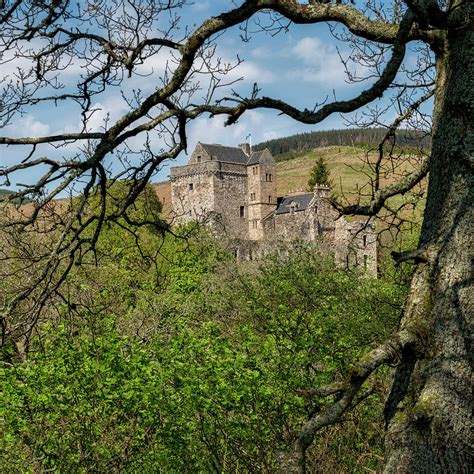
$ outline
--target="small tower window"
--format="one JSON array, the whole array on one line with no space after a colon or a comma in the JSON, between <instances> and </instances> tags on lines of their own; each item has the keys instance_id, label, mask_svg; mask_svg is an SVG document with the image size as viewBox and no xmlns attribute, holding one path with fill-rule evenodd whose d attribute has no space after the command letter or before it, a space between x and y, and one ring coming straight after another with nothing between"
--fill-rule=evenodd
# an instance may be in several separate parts
<instances>
[{"instance_id":1,"label":"small tower window","mask_svg":"<svg viewBox=\"0 0 474 474\"><path fill-rule=\"evenodd\" d=\"M258 168L259 167L255 166L253 168L253 175L257 175L258 173Z\"/></svg>"},{"instance_id":2,"label":"small tower window","mask_svg":"<svg viewBox=\"0 0 474 474\"><path fill-rule=\"evenodd\" d=\"M366 255L363 256L364 265L364 269L367 269L368 265L368 256Z\"/></svg>"},{"instance_id":3,"label":"small tower window","mask_svg":"<svg viewBox=\"0 0 474 474\"><path fill-rule=\"evenodd\" d=\"M194 187L193 183L189 183L188 187L189 189L189 191L193 191Z\"/></svg>"},{"instance_id":4,"label":"small tower window","mask_svg":"<svg viewBox=\"0 0 474 474\"><path fill-rule=\"evenodd\" d=\"M253 228L256 229L257 229L258 223L258 221L257 220L253 220Z\"/></svg>"},{"instance_id":5,"label":"small tower window","mask_svg":"<svg viewBox=\"0 0 474 474\"><path fill-rule=\"evenodd\" d=\"M266 181L268 182L272 182L272 174L266 173Z\"/></svg>"},{"instance_id":6,"label":"small tower window","mask_svg":"<svg viewBox=\"0 0 474 474\"><path fill-rule=\"evenodd\" d=\"M250 195L250 197L251 201L255 201L256 196L254 192L253 191Z\"/></svg>"},{"instance_id":7,"label":"small tower window","mask_svg":"<svg viewBox=\"0 0 474 474\"><path fill-rule=\"evenodd\" d=\"M271 196L268 196L268 203L271 203Z\"/></svg>"},{"instance_id":8,"label":"small tower window","mask_svg":"<svg viewBox=\"0 0 474 474\"><path fill-rule=\"evenodd\" d=\"M244 206L240 206L240 216L241 218L245 217L245 208Z\"/></svg>"},{"instance_id":9,"label":"small tower window","mask_svg":"<svg viewBox=\"0 0 474 474\"><path fill-rule=\"evenodd\" d=\"M197 158L197 163L200 163L202 159L201 155L198 155Z\"/></svg>"},{"instance_id":10,"label":"small tower window","mask_svg":"<svg viewBox=\"0 0 474 474\"><path fill-rule=\"evenodd\" d=\"M367 237L365 234L363 237L363 246L366 247L367 245Z\"/></svg>"}]
</instances>

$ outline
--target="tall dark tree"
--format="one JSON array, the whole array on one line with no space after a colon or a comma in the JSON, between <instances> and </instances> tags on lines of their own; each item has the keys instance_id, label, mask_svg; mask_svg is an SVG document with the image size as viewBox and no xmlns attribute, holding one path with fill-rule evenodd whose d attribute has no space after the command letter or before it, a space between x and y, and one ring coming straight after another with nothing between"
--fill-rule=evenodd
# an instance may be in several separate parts
<instances>
[{"instance_id":1,"label":"tall dark tree","mask_svg":"<svg viewBox=\"0 0 474 474\"><path fill-rule=\"evenodd\" d=\"M308 190L311 192L316 185L331 186L330 173L326 160L321 155L317 159L315 164L311 170L310 175L308 182Z\"/></svg>"},{"instance_id":2,"label":"tall dark tree","mask_svg":"<svg viewBox=\"0 0 474 474\"><path fill-rule=\"evenodd\" d=\"M228 115L227 124L232 125L250 109L269 108L306 124L317 124L332 114L353 112L392 92L397 118L389 125L379 147L379 159L373 164L370 195L350 205L334 204L343 214L372 216L385 207L390 211L389 198L407 192L429 174L426 209L418 248L395 256L398 261L410 259L417 264L399 331L383 345L368 353L352 370L345 382L314 389L315 396L334 397L325 410L314 411L298 437L288 470L305 471L305 454L318 430L337 421L356 402L363 383L380 365L397 363L393 386L386 408L386 446L384 472L467 472L474 463L472 440L472 388L473 248L473 185L474 31L473 27L474 3L470 0L395 0L377 5L370 1L358 8L350 2L299 2L295 0L241 0L228 12L209 19L192 31L179 28L179 8L186 8L186 0L154 1L2 1L0 46L6 63L29 60L33 66L3 80L1 120L5 126L22 114L46 103L78 109L78 130L55 135L23 137L1 136L0 145L28 148L22 157L0 170L7 183L20 171L41 175L37 182L27 184L14 198L34 197L35 205L22 215L9 209L1 225L7 231L1 240L18 246L14 255L8 253L8 246L1 247L2 277L12 270L11 262L23 262L30 254L30 264L23 266L29 277L16 281L3 292L0 324L2 344L12 338L27 340L43 317L47 300L60 292L69 268L95 247L96 236L106 222L123 217L164 159L175 158L185 147L188 121L207 113ZM225 85L225 74L233 65L212 60L213 40L227 29L242 24L242 36L247 39L249 20L260 12L256 25L275 34L292 23L342 25L343 30L333 29L334 34L346 40L353 50L352 59L369 68L370 85L352 99L315 104L313 100L302 110L277 98L262 97L256 85L248 97L233 94L226 98L215 94ZM406 174L399 182L384 187L382 178L397 150L392 145L397 129L409 120L423 126L422 105L434 95L431 155L425 159L420 155L418 170ZM138 88L127 98L128 110L115 122L104 121L102 128L90 128L94 102L107 90L119 86L128 77L140 78L140 66L164 52L170 60L159 78L152 78L157 88L146 97ZM112 213L107 213L109 160L113 158L124 165L119 175L133 184ZM50 214L54 197L75 183L83 191L81 201L68 216L55 216L47 226L37 220ZM32 259L27 245L21 243L32 231L55 230L55 239L42 239L40 251ZM72 63L79 65L76 85L68 87L60 81L58 73ZM92 193L99 194L101 212L85 217L83 211ZM419 54L411 71L403 63L410 43ZM43 144L62 147L63 157L54 159L44 152ZM196 80L204 76L210 79L203 99L198 98ZM146 136L150 132L164 136L164 147L155 149ZM368 125L380 123L380 109L374 106ZM134 148L138 136L143 136L143 147Z\"/></svg>"}]
</instances>

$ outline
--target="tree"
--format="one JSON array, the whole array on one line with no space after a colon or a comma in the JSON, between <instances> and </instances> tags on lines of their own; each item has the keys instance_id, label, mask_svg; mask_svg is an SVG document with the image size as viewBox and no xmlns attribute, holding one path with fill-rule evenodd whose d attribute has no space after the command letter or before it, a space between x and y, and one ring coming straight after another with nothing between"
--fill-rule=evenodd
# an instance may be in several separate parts
<instances>
[{"instance_id":1,"label":"tree","mask_svg":"<svg viewBox=\"0 0 474 474\"><path fill-rule=\"evenodd\" d=\"M3 343L14 334L21 337L32 333L49 298L61 289L69 268L95 247L87 227L98 233L106 222L125 216L129 208L163 160L176 157L186 146L187 122L208 113L228 115L227 125L235 124L247 111L262 108L275 110L306 124L317 124L332 114L353 112L392 92L397 113L379 147L379 158L374 165L369 196L349 205L333 202L342 214L372 216L388 205L391 197L405 193L429 175L426 209L418 248L394 256L398 261L413 260L416 266L399 331L355 365L345 382L318 390L321 397L334 396L327 409L313 414L296 441L295 456L289 460L301 472L305 470L305 453L317 430L335 422L350 408L365 380L381 365L397 363L392 391L386 405L385 472L466 472L474 463L472 440L472 339L473 181L472 166L473 144L473 3L468 0L395 0L380 8L370 2L358 10L353 4L320 2L302 3L295 0L245 0L225 13L209 19L193 30L179 29L178 10L186 5L185 0L143 2L86 0L82 2L32 1L3 1L1 46L6 62L32 59L34 66L3 82L1 120L7 125L20 114L44 104L71 104L78 109L78 131L31 137L1 136L0 144L29 149L22 158L0 170L7 183L14 173L39 170L42 177L15 194L15 198L36 198L30 213L20 215L9 208L2 224L16 244L33 228L39 231L62 226L54 240L43 241L29 277L6 294L1 323ZM256 84L248 98L237 94L227 97L218 94L232 65L212 60L213 40L228 28L242 24L242 37L247 41L249 20L260 12L256 25L274 34L289 27L289 23L342 25L346 28L333 34L346 37L352 47L354 60L368 67L373 82L352 99L316 104L302 110L276 98L262 97ZM408 121L423 123L422 105L434 96L430 158L419 158L419 168L392 185L382 186L380 178L388 159L393 156L397 128ZM120 85L126 76L138 77L141 65L164 51L169 58L155 90L145 96L140 89L125 98L130 108L111 124L105 119L102 128L91 128L95 100L103 91ZM124 165L119 174L135 184L112 214L106 214L108 165L111 157ZM47 216L54 198L62 191L74 185L82 190L81 204L65 218L52 218L50 227L38 223L38 217ZM82 219L82 211L94 188L100 190L101 213ZM66 87L57 74L74 61L80 65L76 87ZM412 71L403 68L408 45L417 45L418 59ZM59 147L65 156L55 159L42 153L44 143ZM203 100L196 99L198 77L210 77ZM2 248L3 274L11 270L11 257ZM12 325L12 315L20 309L30 317ZM153 131L164 139L157 148L146 134ZM380 123L380 110L373 108L370 123ZM132 139L144 134L143 145L137 150ZM141 158L131 163L134 154Z\"/></svg>"},{"instance_id":2,"label":"tree","mask_svg":"<svg viewBox=\"0 0 474 474\"><path fill-rule=\"evenodd\" d=\"M308 182L308 190L312 191L315 186L318 185L331 186L330 173L326 161L323 156L319 156L315 164L312 169L310 174L310 178Z\"/></svg>"}]
</instances>

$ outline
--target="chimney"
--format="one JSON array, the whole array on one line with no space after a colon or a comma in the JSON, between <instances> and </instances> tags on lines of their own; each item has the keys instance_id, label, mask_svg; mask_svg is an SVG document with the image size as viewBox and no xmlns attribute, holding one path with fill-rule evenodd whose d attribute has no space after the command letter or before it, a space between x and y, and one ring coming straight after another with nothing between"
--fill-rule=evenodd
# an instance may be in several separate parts
<instances>
[{"instance_id":1,"label":"chimney","mask_svg":"<svg viewBox=\"0 0 474 474\"><path fill-rule=\"evenodd\" d=\"M251 147L249 143L241 143L243 144L239 144L239 149L240 147L245 154L245 155L249 157L251 153Z\"/></svg>"},{"instance_id":2,"label":"chimney","mask_svg":"<svg viewBox=\"0 0 474 474\"><path fill-rule=\"evenodd\" d=\"M317 196L321 198L329 198L331 189L329 186L316 184L313 189L314 194Z\"/></svg>"}]
</instances>

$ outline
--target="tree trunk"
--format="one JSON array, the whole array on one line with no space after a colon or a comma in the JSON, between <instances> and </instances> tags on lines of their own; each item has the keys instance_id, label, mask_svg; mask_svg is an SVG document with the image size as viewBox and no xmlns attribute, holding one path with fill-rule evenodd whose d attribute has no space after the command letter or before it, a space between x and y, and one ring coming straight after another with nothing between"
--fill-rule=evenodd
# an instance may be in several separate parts
<instances>
[{"instance_id":1,"label":"tree trunk","mask_svg":"<svg viewBox=\"0 0 474 474\"><path fill-rule=\"evenodd\" d=\"M410 294L401 324L402 328L415 328L423 341L416 348L405 352L396 373L391 393L386 406L386 448L385 473L465 473L474 471L472 405L473 348L472 342L473 305L474 301L472 268L474 253L473 230L474 215L473 211L474 87L474 34L472 24L472 5L467 2L464 9L464 18L459 18L456 27L449 27L443 33L441 44L436 47L437 88L433 120L433 136L429 186L424 220L419 248L425 250L426 262L418 264L412 283Z\"/></svg>"}]
</instances>

